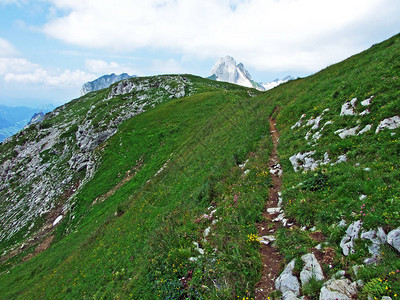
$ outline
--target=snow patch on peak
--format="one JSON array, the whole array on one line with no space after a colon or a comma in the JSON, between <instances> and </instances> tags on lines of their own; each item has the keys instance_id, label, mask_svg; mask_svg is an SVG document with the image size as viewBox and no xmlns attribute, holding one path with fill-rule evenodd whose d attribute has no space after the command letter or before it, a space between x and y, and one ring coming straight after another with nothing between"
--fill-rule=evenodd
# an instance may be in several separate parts
<instances>
[{"instance_id":1,"label":"snow patch on peak","mask_svg":"<svg viewBox=\"0 0 400 300\"><path fill-rule=\"evenodd\" d=\"M265 83L261 83L261 85L265 90L269 90L274 88L283 83L285 83L291 80L292 80L296 79L289 75L290 76L287 76L282 79L276 79L273 81Z\"/></svg>"}]
</instances>

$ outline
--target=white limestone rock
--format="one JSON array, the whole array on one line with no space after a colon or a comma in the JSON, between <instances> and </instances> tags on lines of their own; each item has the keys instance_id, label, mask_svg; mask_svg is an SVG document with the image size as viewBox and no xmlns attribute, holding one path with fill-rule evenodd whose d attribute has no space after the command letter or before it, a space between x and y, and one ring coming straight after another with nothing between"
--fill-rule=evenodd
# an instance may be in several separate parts
<instances>
[{"instance_id":1,"label":"white limestone rock","mask_svg":"<svg viewBox=\"0 0 400 300\"><path fill-rule=\"evenodd\" d=\"M280 222L284 220L285 214L283 211L282 213L277 216L277 217L272 220L275 222Z\"/></svg>"},{"instance_id":2,"label":"white limestone rock","mask_svg":"<svg viewBox=\"0 0 400 300\"><path fill-rule=\"evenodd\" d=\"M296 276L293 275L293 271L295 264L295 259L293 259L285 268L284 270L276 280L275 283L275 288L283 293L290 291L294 293L295 295L299 295L300 289L300 284Z\"/></svg>"},{"instance_id":3,"label":"white limestone rock","mask_svg":"<svg viewBox=\"0 0 400 300\"><path fill-rule=\"evenodd\" d=\"M290 161L293 167L296 172L300 170L300 169L304 169L305 171L309 170L313 170L317 168L319 164L316 161L312 156L315 152L316 151L308 151L310 152L301 153L301 152L294 155L289 158Z\"/></svg>"},{"instance_id":4,"label":"white limestone rock","mask_svg":"<svg viewBox=\"0 0 400 300\"><path fill-rule=\"evenodd\" d=\"M273 214L280 213L281 211L281 207L275 207L271 208L268 208L267 211L269 214Z\"/></svg>"},{"instance_id":5,"label":"white limestone rock","mask_svg":"<svg viewBox=\"0 0 400 300\"><path fill-rule=\"evenodd\" d=\"M368 246L369 252L369 253L373 255L372 260L371 259L367 260L367 263L373 262L378 255L379 255L380 245L384 244L385 243L387 238L385 233L382 228L383 227L379 227L378 230L371 230L367 232L362 232L361 236L361 239L365 239L369 240L373 243L372 244Z\"/></svg>"},{"instance_id":6,"label":"white limestone rock","mask_svg":"<svg viewBox=\"0 0 400 300\"><path fill-rule=\"evenodd\" d=\"M390 118L387 118L381 121L378 126L375 133L379 133L382 130L386 128L390 129L391 130L396 129L400 127L400 116L394 116Z\"/></svg>"},{"instance_id":7,"label":"white limestone rock","mask_svg":"<svg viewBox=\"0 0 400 300\"><path fill-rule=\"evenodd\" d=\"M347 157L344 153L343 155L340 155L337 160L336 162L330 164L333 165L331 166L342 163L347 162Z\"/></svg>"},{"instance_id":8,"label":"white limestone rock","mask_svg":"<svg viewBox=\"0 0 400 300\"><path fill-rule=\"evenodd\" d=\"M310 279L314 277L315 279L320 281L325 279L322 269L318 261L313 253L304 254L301 258L304 263L304 267L300 273L300 278L302 286L303 286L310 281Z\"/></svg>"},{"instance_id":9,"label":"white limestone rock","mask_svg":"<svg viewBox=\"0 0 400 300\"><path fill-rule=\"evenodd\" d=\"M291 129L293 129L297 127L301 127L303 118L305 117L305 114L303 114L297 122L292 126L291 125Z\"/></svg>"},{"instance_id":10,"label":"white limestone rock","mask_svg":"<svg viewBox=\"0 0 400 300\"><path fill-rule=\"evenodd\" d=\"M374 97L375 96L371 96L371 97L366 99L361 102L361 105L364 106L368 106L372 104L372 100Z\"/></svg>"},{"instance_id":11,"label":"white limestone rock","mask_svg":"<svg viewBox=\"0 0 400 300\"><path fill-rule=\"evenodd\" d=\"M346 231L346 235L343 237L341 241L340 246L342 248L344 256L348 256L350 253L354 253L354 240L358 238L359 236L359 232L361 228L362 224L362 220L358 220L350 225Z\"/></svg>"},{"instance_id":12,"label":"white limestone rock","mask_svg":"<svg viewBox=\"0 0 400 300\"><path fill-rule=\"evenodd\" d=\"M354 136L358 133L356 133L359 129L361 127L357 126L349 129L340 129L335 131L334 133L340 135L338 136L342 139L344 139L349 136Z\"/></svg>"},{"instance_id":13,"label":"white limestone rock","mask_svg":"<svg viewBox=\"0 0 400 300\"><path fill-rule=\"evenodd\" d=\"M260 243L267 245L276 240L276 237L272 235L265 235L267 236L263 236L259 238Z\"/></svg>"},{"instance_id":14,"label":"white limestone rock","mask_svg":"<svg viewBox=\"0 0 400 300\"><path fill-rule=\"evenodd\" d=\"M301 298L297 297L297 296L294 292L290 291L286 291L288 292L283 293L281 299L284 300L300 300L305 298L303 297L299 297Z\"/></svg>"},{"instance_id":15,"label":"white limestone rock","mask_svg":"<svg viewBox=\"0 0 400 300\"><path fill-rule=\"evenodd\" d=\"M371 130L372 129L372 125L371 124L367 124L369 125L366 125L363 129L359 131L357 135L361 135Z\"/></svg>"},{"instance_id":16,"label":"white limestone rock","mask_svg":"<svg viewBox=\"0 0 400 300\"><path fill-rule=\"evenodd\" d=\"M344 103L341 108L340 116L343 116L348 115L352 116L356 115L356 112L354 110L357 99L358 98L353 98L351 101L347 102Z\"/></svg>"},{"instance_id":17,"label":"white limestone rock","mask_svg":"<svg viewBox=\"0 0 400 300\"><path fill-rule=\"evenodd\" d=\"M276 176L281 177L283 172L282 168L280 164L275 164L273 165L272 165L270 169L270 173Z\"/></svg>"},{"instance_id":18,"label":"white limestone rock","mask_svg":"<svg viewBox=\"0 0 400 300\"><path fill-rule=\"evenodd\" d=\"M400 227L398 228L393 230L388 233L387 238L387 243L393 247L398 251L400 252Z\"/></svg>"},{"instance_id":19,"label":"white limestone rock","mask_svg":"<svg viewBox=\"0 0 400 300\"><path fill-rule=\"evenodd\" d=\"M357 294L357 284L353 283L348 279L331 279L326 282L322 288L320 292L319 300L330 300L334 299L339 300L350 300L353 296Z\"/></svg>"},{"instance_id":20,"label":"white limestone rock","mask_svg":"<svg viewBox=\"0 0 400 300\"><path fill-rule=\"evenodd\" d=\"M60 215L53 221L52 225L55 226L56 225L62 220L63 216L64 215Z\"/></svg>"},{"instance_id":21,"label":"white limestone rock","mask_svg":"<svg viewBox=\"0 0 400 300\"><path fill-rule=\"evenodd\" d=\"M326 154L325 152L323 160L317 160L312 157L313 154L315 154L315 151L308 151L310 152L301 153L301 152L290 157L289 159L296 173L297 172L301 169L305 171L309 171L310 170L312 171L316 169L321 165L325 165L329 163L331 161L327 152Z\"/></svg>"}]
</instances>

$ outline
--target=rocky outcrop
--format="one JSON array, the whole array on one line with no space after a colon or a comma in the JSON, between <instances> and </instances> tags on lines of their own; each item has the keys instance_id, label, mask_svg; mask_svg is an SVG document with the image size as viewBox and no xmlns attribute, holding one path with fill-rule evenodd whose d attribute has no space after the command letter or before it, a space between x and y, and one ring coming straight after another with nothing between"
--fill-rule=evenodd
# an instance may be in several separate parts
<instances>
[{"instance_id":1,"label":"rocky outcrop","mask_svg":"<svg viewBox=\"0 0 400 300\"><path fill-rule=\"evenodd\" d=\"M391 130L396 129L400 127L400 116L393 116L393 117L382 120L379 124L376 130L376 133L378 133L384 129L386 128Z\"/></svg>"},{"instance_id":2,"label":"rocky outcrop","mask_svg":"<svg viewBox=\"0 0 400 300\"><path fill-rule=\"evenodd\" d=\"M304 267L300 273L300 278L302 286L303 286L309 282L311 278L315 278L315 279L320 281L325 279L322 269L318 261L313 253L304 254L301 258L304 263Z\"/></svg>"},{"instance_id":3,"label":"rocky outcrop","mask_svg":"<svg viewBox=\"0 0 400 300\"><path fill-rule=\"evenodd\" d=\"M350 279L331 279L326 282L322 288L320 292L319 300L330 300L334 299L341 300L350 300L353 296L357 294L357 287L355 283L351 283Z\"/></svg>"},{"instance_id":4,"label":"rocky outcrop","mask_svg":"<svg viewBox=\"0 0 400 300\"><path fill-rule=\"evenodd\" d=\"M354 241L359 237L359 233L362 225L362 222L359 220L351 224L346 231L346 235L343 237L341 241L340 246L342 248L344 256L348 256L350 253L354 253Z\"/></svg>"},{"instance_id":5,"label":"rocky outcrop","mask_svg":"<svg viewBox=\"0 0 400 300\"><path fill-rule=\"evenodd\" d=\"M393 247L398 251L400 252L400 227L396 229L389 232L387 236L387 243Z\"/></svg>"},{"instance_id":6,"label":"rocky outcrop","mask_svg":"<svg viewBox=\"0 0 400 300\"><path fill-rule=\"evenodd\" d=\"M113 73L111 74L102 76L90 82L85 83L82 87L81 90L81 95L84 95L90 92L100 90L106 88L107 88L114 83L118 82L125 79L128 79L135 76L128 75L127 73L123 73L119 75Z\"/></svg>"},{"instance_id":7,"label":"rocky outcrop","mask_svg":"<svg viewBox=\"0 0 400 300\"><path fill-rule=\"evenodd\" d=\"M97 94L90 94L68 104L62 106L47 114L41 123L33 124L9 139L1 145L2 149L0 153L0 198L1 202L0 213L0 242L8 240L22 229L28 228L27 237L30 230L34 230L35 220L54 210L57 204L59 210L63 213L69 209L75 193L83 185L95 174L97 162L101 155L94 151L116 133L120 124L126 120L145 111L149 108L166 101L173 97L179 98L192 92L190 80L184 76L156 76L144 78L131 78L114 85L104 99L99 99ZM124 99L116 101L112 98L123 95ZM99 120L98 114L108 116Z\"/></svg>"},{"instance_id":8,"label":"rocky outcrop","mask_svg":"<svg viewBox=\"0 0 400 300\"><path fill-rule=\"evenodd\" d=\"M241 63L237 65L235 60L231 56L227 56L223 58L220 58L217 62L213 67L210 73L210 78L214 79L218 81L223 81L240 85L252 88L253 86L251 76L247 70L245 69L243 64Z\"/></svg>"},{"instance_id":9,"label":"rocky outcrop","mask_svg":"<svg viewBox=\"0 0 400 300\"><path fill-rule=\"evenodd\" d=\"M285 268L284 270L276 280L275 283L275 288L283 293L290 291L296 295L299 295L300 289L300 285L299 281L296 276L293 275L293 271L295 264L295 260L292 260Z\"/></svg>"}]
</instances>

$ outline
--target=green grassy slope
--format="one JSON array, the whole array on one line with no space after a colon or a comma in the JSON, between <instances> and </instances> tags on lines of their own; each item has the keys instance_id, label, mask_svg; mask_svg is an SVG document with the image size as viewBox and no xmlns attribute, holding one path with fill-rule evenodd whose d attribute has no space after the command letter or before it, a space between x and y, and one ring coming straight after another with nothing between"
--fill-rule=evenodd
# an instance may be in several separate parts
<instances>
[{"instance_id":1,"label":"green grassy slope","mask_svg":"<svg viewBox=\"0 0 400 300\"><path fill-rule=\"evenodd\" d=\"M102 161L95 176L80 193L68 221L64 221L58 228L58 241L49 249L26 263L17 266L1 277L0 290L5 291L2 297L44 298L67 297L77 298L85 295L108 296L117 295L138 298L151 298L155 295L177 297L184 294L196 296L201 294L220 295L244 290L255 283L259 266L257 245L248 244L246 235L256 231L247 225L254 224L264 201L263 197L233 200L233 195L222 195L220 191L225 191L226 180L235 181L242 173L237 165L244 161L248 153L268 138L268 111L260 110L260 102L254 102L247 89L229 85L224 89L218 84L218 89L207 87L207 91L160 105L123 123L118 131L101 150ZM220 228L221 232L212 237L207 244L202 241L203 231L212 220L196 220L209 211L208 206L226 205L226 211L220 207L215 215L222 219L212 227ZM129 170L138 173L102 202L92 205L95 199L111 190L124 179ZM194 246L193 241L198 241L209 255L192 262L187 259L199 255ZM190 272L193 277L189 291L183 289L180 279ZM264 180L258 183L266 196L268 179L261 175ZM248 176L248 193L253 194L253 178ZM224 270L216 270L220 260L225 260ZM213 289L214 273L218 274L219 282ZM243 273L236 274L237 265L243 265ZM203 284L210 286L211 290L204 290ZM156 174L164 164L164 171ZM224 248L215 252L212 248ZM245 274L253 274L248 279ZM241 236L241 242L235 239Z\"/></svg>"},{"instance_id":2,"label":"green grassy slope","mask_svg":"<svg viewBox=\"0 0 400 300\"><path fill-rule=\"evenodd\" d=\"M366 285L359 289L360 297L400 294L399 280L400 254L388 245L382 247L378 263L361 268L356 278L351 266L361 264L368 255L365 241L356 242L356 253L343 258L339 244L347 227L336 226L343 219L348 224L361 219L365 229L383 227L386 232L399 226L400 188L398 129L374 133L380 121L400 114L400 35L395 37L341 63L330 67L308 78L292 81L255 97L246 89L230 85L210 87L204 84L197 94L163 103L121 124L116 135L96 150L102 158L97 174L80 192L71 213L57 228L55 241L49 249L24 263L14 260L11 265L1 266L0 284L1 298L92 298L177 299L187 297L199 299L250 297L254 294L253 287L260 277L259 245L254 238L271 182L268 172L268 160L271 149L268 124L268 119L275 107L280 106L276 124L281 135L278 153L284 171L282 188L285 213L297 223L292 229L282 228L277 234L277 243L286 263L312 250L320 242L313 239L311 230L299 230L304 226L321 231L329 243L320 251L331 256L321 264L328 278L342 268L352 280L362 279ZM295 172L289 159L294 153L314 151L313 158L322 160L326 152L333 163L341 155L346 155L347 162L334 165L327 164L309 172ZM312 117L318 117L326 108L321 125L330 120L316 142L307 143L305 136L312 126L291 127L305 114L303 125ZM358 97L357 112L365 110L359 102L374 95L369 114L362 116L340 116L341 106L354 97ZM373 129L363 134L342 139L334 131L359 125L361 130L370 123ZM316 297L318 292L310 288L302 292ZM249 159L245 167L238 166ZM207 84L212 81L198 79Z\"/></svg>"},{"instance_id":3,"label":"green grassy slope","mask_svg":"<svg viewBox=\"0 0 400 300\"><path fill-rule=\"evenodd\" d=\"M362 279L366 285L359 289L361 298L369 294L376 297L400 295L399 275L400 263L400 254L388 245L383 246L377 259L379 263L366 266L359 271L358 278L353 272L352 266L363 264L363 260L369 257L366 240L356 242L356 252L345 258L339 246L347 226L355 221L362 220L365 231L382 226L386 233L400 226L400 157L399 129L391 130L385 129L376 134L377 125L384 119L400 115L400 36L398 35L338 64L330 67L310 77L283 85L270 92L266 97L282 107L278 119L278 129L281 134L279 149L279 155L285 173L283 179L283 194L285 210L288 216L296 220L299 227L306 226L310 228L314 226L326 236L329 243L326 249L333 248L335 253L334 259L324 265L324 272L330 276L339 270L344 269L352 280ZM310 251L318 242L312 240L310 236L299 230L289 230L283 229L278 236L278 243L287 261ZM295 172L289 158L298 152L314 151L313 158L323 160L326 152L333 164L340 155L347 155L347 162L335 165L328 164L318 167L315 171ZM368 108L371 112L363 116L340 116L342 104L357 97L355 112L358 114ZM341 129L359 127L357 133L368 124L372 125L371 130L366 133L341 139L335 131ZM304 126L310 118L320 116L325 109L330 109L323 114L319 129L313 131L311 126ZM313 142L311 137L328 121L334 122L325 126L318 141ZM362 106L361 101L373 96L371 106ZM304 113L303 126L291 128L300 118ZM342 219L348 224L344 227L337 226ZM304 138L309 130L311 134L308 141Z\"/></svg>"}]
</instances>

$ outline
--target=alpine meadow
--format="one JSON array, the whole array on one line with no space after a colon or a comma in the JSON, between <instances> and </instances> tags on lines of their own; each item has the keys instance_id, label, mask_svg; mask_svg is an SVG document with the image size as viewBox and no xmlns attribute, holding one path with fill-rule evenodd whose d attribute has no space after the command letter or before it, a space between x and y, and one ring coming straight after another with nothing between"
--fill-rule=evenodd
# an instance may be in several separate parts
<instances>
[{"instance_id":1,"label":"alpine meadow","mask_svg":"<svg viewBox=\"0 0 400 300\"><path fill-rule=\"evenodd\" d=\"M99 91L90 92L46 114L43 120L26 127L0 144L0 299L398 299L400 295L400 34L389 39L309 77L291 80L268 91L264 91L191 75L167 75L127 78Z\"/></svg>"}]
</instances>

